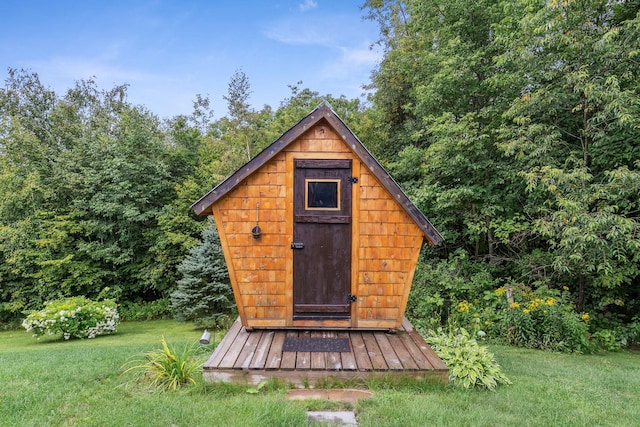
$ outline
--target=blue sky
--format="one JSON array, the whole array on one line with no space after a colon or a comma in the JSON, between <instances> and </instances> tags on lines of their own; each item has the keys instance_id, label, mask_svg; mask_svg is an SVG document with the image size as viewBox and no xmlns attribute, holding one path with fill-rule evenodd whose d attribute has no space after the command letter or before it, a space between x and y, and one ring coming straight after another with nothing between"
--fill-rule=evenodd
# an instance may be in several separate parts
<instances>
[{"instance_id":1,"label":"blue sky","mask_svg":"<svg viewBox=\"0 0 640 427\"><path fill-rule=\"evenodd\" d=\"M363 93L362 85L369 82L370 74L380 59L379 49L369 49L379 35L375 23L363 20L360 6L364 0L172 0L83 0L11 0L0 2L0 62L2 81L6 78L8 68L25 68L38 74L42 82L60 95L77 80L95 77L99 88L108 89L118 84L129 83L129 100L135 104L142 104L161 117L190 113L196 94L209 95L216 119L226 114L226 103L222 100L234 71L241 70L249 77L252 93L249 101L256 110L267 104L275 108L291 93L288 87L302 81L302 86L326 94L356 98Z\"/></svg>"}]
</instances>

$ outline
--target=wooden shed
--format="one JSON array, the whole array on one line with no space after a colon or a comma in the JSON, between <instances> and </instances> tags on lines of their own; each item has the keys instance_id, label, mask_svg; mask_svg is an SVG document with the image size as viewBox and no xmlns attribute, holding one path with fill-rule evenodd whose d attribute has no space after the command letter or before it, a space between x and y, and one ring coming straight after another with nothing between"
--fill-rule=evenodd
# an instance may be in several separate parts
<instances>
[{"instance_id":1,"label":"wooden shed","mask_svg":"<svg viewBox=\"0 0 640 427\"><path fill-rule=\"evenodd\" d=\"M241 322L246 329L358 329L391 330L401 328L415 269L423 243L436 244L443 239L438 232L328 104L323 103L250 161L191 206L197 215L213 215L218 229Z\"/></svg>"}]
</instances>

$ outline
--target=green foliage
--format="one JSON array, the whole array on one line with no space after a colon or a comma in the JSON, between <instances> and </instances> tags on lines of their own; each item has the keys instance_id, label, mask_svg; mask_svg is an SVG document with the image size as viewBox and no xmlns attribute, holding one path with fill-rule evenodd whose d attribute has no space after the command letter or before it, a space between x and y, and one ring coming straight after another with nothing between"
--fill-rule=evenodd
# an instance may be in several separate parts
<instances>
[{"instance_id":1,"label":"green foliage","mask_svg":"<svg viewBox=\"0 0 640 427\"><path fill-rule=\"evenodd\" d=\"M531 266L536 271L546 270L545 283L566 283L576 290L576 305L580 311L589 306L602 311L611 300L635 298L639 269L636 261L639 245L637 233L639 192L637 168L639 126L638 69L633 59L637 50L637 18L628 20L629 5L622 6L599 0L580 2L552 2L546 5L526 0L505 5L509 17L496 26L497 41L505 48L496 62L512 72L510 78L520 86L521 92L505 112L506 121L501 125L500 149L516 161L514 171L525 180L530 203L524 209L533 219L532 238L538 240L537 246L548 253L548 263Z\"/></svg>"},{"instance_id":2,"label":"green foliage","mask_svg":"<svg viewBox=\"0 0 640 427\"><path fill-rule=\"evenodd\" d=\"M6 84L0 92L0 138L2 173L0 180L0 256L0 280L2 284L3 317L15 316L17 307L34 310L45 300L77 295L95 296L106 286L121 289L122 298L127 299L142 295L148 299L174 286L148 273L157 266L149 249L161 235L156 223L161 209L172 197L173 178L169 176L169 166L175 166L156 118L142 107L133 107L126 102L126 86L119 86L107 91L98 89L92 80L79 82L61 98L41 85L37 75L11 69Z\"/></svg>"},{"instance_id":3,"label":"green foliage","mask_svg":"<svg viewBox=\"0 0 640 427\"><path fill-rule=\"evenodd\" d=\"M178 287L171 295L171 307L178 321L192 321L202 325L212 326L229 315L234 306L233 301L233 296L228 273L217 230L212 218L209 218L208 227L202 232L202 242L193 248L177 268L183 276L178 282Z\"/></svg>"},{"instance_id":4,"label":"green foliage","mask_svg":"<svg viewBox=\"0 0 640 427\"><path fill-rule=\"evenodd\" d=\"M153 301L126 301L121 304L119 309L120 317L123 321L158 320L173 317L170 308L170 299L160 299Z\"/></svg>"},{"instance_id":5,"label":"green foliage","mask_svg":"<svg viewBox=\"0 0 640 427\"><path fill-rule=\"evenodd\" d=\"M590 330L594 332L590 335L590 342L593 351L616 351L627 348L632 345L640 343L640 316L637 315L632 318L631 322L625 322L622 316L617 316L611 313L594 315L590 320ZM622 301L617 302L622 304Z\"/></svg>"},{"instance_id":6,"label":"green foliage","mask_svg":"<svg viewBox=\"0 0 640 427\"><path fill-rule=\"evenodd\" d=\"M268 383L268 381L263 380L255 387L251 387L246 390L247 393L250 394L258 394Z\"/></svg>"},{"instance_id":7,"label":"green foliage","mask_svg":"<svg viewBox=\"0 0 640 427\"><path fill-rule=\"evenodd\" d=\"M533 293L525 287L515 288L514 301L506 309L506 315L500 327L507 342L513 345L556 351L571 352L584 352L589 350L587 321L589 317L588 313L581 314L576 312L572 304L567 301L568 293L561 294L542 288ZM502 288L497 292L503 292Z\"/></svg>"},{"instance_id":8,"label":"green foliage","mask_svg":"<svg viewBox=\"0 0 640 427\"><path fill-rule=\"evenodd\" d=\"M482 294L510 281L523 282L532 289L569 287L568 303L580 312L621 314L627 324L638 309L640 235L637 231L640 194L639 155L640 82L636 60L640 38L636 3L595 0L572 2L524 0L509 2L447 0L442 2L390 1L366 1L364 8L368 18L379 24L384 57L372 76L374 115L380 122L375 151L417 205L441 231L447 243L440 251L429 251L435 261L427 261L418 273L408 311L414 322L429 324L445 323L451 315L470 328L487 328L477 320L492 321L502 310L489 317ZM464 264L486 272L492 287L479 286L459 261L452 261L451 254L468 256ZM565 323L564 329L584 329L567 315L556 313ZM520 313L518 327L542 323ZM466 301L470 310L461 314L455 306Z\"/></svg>"},{"instance_id":9,"label":"green foliage","mask_svg":"<svg viewBox=\"0 0 640 427\"><path fill-rule=\"evenodd\" d=\"M180 346L171 346L167 344L163 335L160 343L162 348L145 353L123 365L123 374L134 371L140 372L140 380L148 381L152 387L165 391L174 390L189 384L196 384L196 378L201 372L201 366L202 364L198 355L200 347L197 342L191 344Z\"/></svg>"},{"instance_id":10,"label":"green foliage","mask_svg":"<svg viewBox=\"0 0 640 427\"><path fill-rule=\"evenodd\" d=\"M23 327L35 337L40 337L46 335L62 334L63 338L68 341L71 337L80 338L93 338L97 336L116 332L117 325L119 320L116 304L113 300L92 301L84 297L74 297L47 302L41 311L30 311L23 323Z\"/></svg>"},{"instance_id":11,"label":"green foliage","mask_svg":"<svg viewBox=\"0 0 640 427\"><path fill-rule=\"evenodd\" d=\"M450 254L448 260L426 259L429 254L425 251L422 255L423 259L418 264L406 311L414 324L422 328L433 329L442 324L447 324L451 316L456 316L458 312L458 302L463 301L473 302L482 299L486 291L496 288L494 276L499 275L500 269L486 263L476 263L462 249ZM460 324L475 331L479 330L478 326L473 328L469 322Z\"/></svg>"},{"instance_id":12,"label":"green foliage","mask_svg":"<svg viewBox=\"0 0 640 427\"><path fill-rule=\"evenodd\" d=\"M425 339L445 363L449 369L449 381L453 384L467 389L476 387L494 391L498 385L511 383L495 360L493 354L489 352L487 348L479 345L475 339L464 329L445 331L439 329L435 331L429 331Z\"/></svg>"}]
</instances>

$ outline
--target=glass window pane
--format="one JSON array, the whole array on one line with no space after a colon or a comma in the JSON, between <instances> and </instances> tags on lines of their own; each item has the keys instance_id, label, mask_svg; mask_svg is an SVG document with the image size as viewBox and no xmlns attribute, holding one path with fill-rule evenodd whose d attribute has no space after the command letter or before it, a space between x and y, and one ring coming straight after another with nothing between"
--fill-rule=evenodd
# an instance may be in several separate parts
<instances>
[{"instance_id":1,"label":"glass window pane","mask_svg":"<svg viewBox=\"0 0 640 427\"><path fill-rule=\"evenodd\" d=\"M307 181L307 209L339 209L339 186L338 188L339 181L335 180L336 181Z\"/></svg>"}]
</instances>

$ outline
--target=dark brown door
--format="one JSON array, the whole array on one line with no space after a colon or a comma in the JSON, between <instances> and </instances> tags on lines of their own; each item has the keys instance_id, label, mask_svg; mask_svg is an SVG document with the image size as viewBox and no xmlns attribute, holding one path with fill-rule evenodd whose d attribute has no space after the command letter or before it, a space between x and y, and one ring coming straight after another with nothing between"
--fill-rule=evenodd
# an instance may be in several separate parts
<instances>
[{"instance_id":1,"label":"dark brown door","mask_svg":"<svg viewBox=\"0 0 640 427\"><path fill-rule=\"evenodd\" d=\"M295 163L294 188L294 241L291 246L293 251L293 279L294 319L350 319L351 261L351 160L310 160L296 159Z\"/></svg>"}]
</instances>

